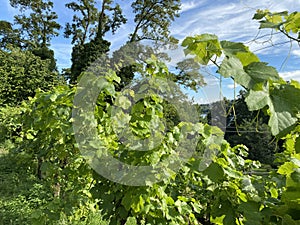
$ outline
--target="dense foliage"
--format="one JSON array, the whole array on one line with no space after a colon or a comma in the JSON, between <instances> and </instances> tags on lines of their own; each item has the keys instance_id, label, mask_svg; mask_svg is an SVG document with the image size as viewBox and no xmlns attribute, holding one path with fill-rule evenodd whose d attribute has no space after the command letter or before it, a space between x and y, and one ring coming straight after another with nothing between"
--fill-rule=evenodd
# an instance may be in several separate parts
<instances>
[{"instance_id":1,"label":"dense foliage","mask_svg":"<svg viewBox=\"0 0 300 225\"><path fill-rule=\"evenodd\" d=\"M0 50L0 70L1 74L0 79L0 105L3 106L7 104L12 105L20 104L24 100L28 100L29 97L34 97L36 89L40 88L40 89L45 91L51 89L55 85L63 81L59 81L59 77L57 73L51 70L51 64L50 60L44 60L29 51L22 51L21 49L12 47L10 51Z\"/></svg>"},{"instance_id":2,"label":"dense foliage","mask_svg":"<svg viewBox=\"0 0 300 225\"><path fill-rule=\"evenodd\" d=\"M299 158L296 139L298 138L299 106L298 98L300 93L299 83L295 81L287 82L280 78L275 69L262 62L241 43L236 43L225 41L219 42L216 36L205 34L186 38L182 45L186 47L186 53L196 55L196 60L200 61L202 64L206 64L211 60L216 63L214 56L220 57L222 53L226 56L220 65L218 71L222 76L227 77L231 76L237 83L245 87L248 91L246 99L247 106L251 110L265 109L270 117L269 124L272 134L280 138L286 139L286 149L283 153L279 155L278 162L285 162L279 168L276 176L280 181L284 177L286 178L281 199L283 203L270 203L272 209L274 214L270 217L270 222L281 223L291 223L296 224L295 220L298 220L297 213L299 210L299 204L297 203L299 199L298 188ZM276 193L271 193L273 197L278 197L278 192L276 189ZM263 212L264 207L259 206L259 211ZM291 138L296 140L292 143Z\"/></svg>"},{"instance_id":3,"label":"dense foliage","mask_svg":"<svg viewBox=\"0 0 300 225\"><path fill-rule=\"evenodd\" d=\"M103 0L99 8L96 1L82 1L67 3L65 6L75 12L72 23L67 23L65 29L65 37L72 37L72 42L74 45L72 53L72 61L71 72L68 77L71 83L76 84L81 73L84 71L104 53L108 52L111 44L105 37L108 32L115 34L122 26L127 23L127 18L123 13L120 5L110 0ZM151 40L157 42L168 42L177 43L176 39L170 36L169 28L171 23L178 14L180 7L180 1L176 0L161 1L153 0L148 1L132 1L131 5L134 15L134 25L133 32L129 35L127 43L133 43L144 40ZM134 68L132 67L119 73L123 83L128 84L133 78Z\"/></svg>"},{"instance_id":4,"label":"dense foliage","mask_svg":"<svg viewBox=\"0 0 300 225\"><path fill-rule=\"evenodd\" d=\"M170 73L166 65L153 56L139 65L138 70L144 86L146 81L151 85L147 96L139 98L142 92L133 85L131 89L121 91L115 87L122 81L115 70L105 70L99 66L82 73L78 86L59 85L51 86L56 74L49 70L49 61L44 61L30 52L16 49L1 52L2 56L0 71L4 73L1 92L1 104L14 104L14 106L4 106L0 108L0 207L0 224L70 224L149 225L222 224L227 225L300 224L300 123L300 85L297 81L286 82L278 74L277 70L263 62L243 44L227 41L220 41L216 35L204 34L185 38L182 44L186 54L196 61L188 69L192 78L200 64L204 66L212 62L218 69L218 73L224 77L230 77L246 89L245 103L250 111L260 110L265 113L269 128L261 127L269 130L274 137L283 141L283 151L274 156L278 167L269 171L263 170L259 162L247 158L250 152L246 145L230 145L224 138L224 133L218 128L198 121L190 121L185 117L192 116L198 112L192 110L185 114L180 112L190 109L186 107L187 98L175 89L174 74ZM149 166L156 172L159 166L163 173L147 177L135 186L125 185L140 171L134 171L121 177L117 176L120 169L109 175L117 175L110 180L98 170L94 163L108 156L129 166ZM154 134L151 129L155 129L154 141L145 142L152 147L149 151L131 151L138 148L136 139L146 140ZM87 113L91 99L88 93L93 92L95 85L100 91L91 114ZM122 142L118 136L125 130L131 132L132 139ZM175 90L167 100L157 90L163 93L167 90ZM91 135L88 139L78 139L78 135ZM183 164L178 163L187 155L189 156ZM135 7L147 1L136 1ZM101 168L109 168L110 164L106 162ZM79 107L77 100L88 107ZM85 147L93 149L92 153L86 151ZM186 154L191 147L193 151L191 155ZM159 176L159 183L151 178ZM100 78L94 75L100 72L103 74ZM285 27L289 31L299 31L295 29ZM44 82L44 91L39 85ZM92 134L91 126L96 128ZM6 90L11 91L6 96ZM189 79L182 81L189 83Z\"/></svg>"}]
</instances>

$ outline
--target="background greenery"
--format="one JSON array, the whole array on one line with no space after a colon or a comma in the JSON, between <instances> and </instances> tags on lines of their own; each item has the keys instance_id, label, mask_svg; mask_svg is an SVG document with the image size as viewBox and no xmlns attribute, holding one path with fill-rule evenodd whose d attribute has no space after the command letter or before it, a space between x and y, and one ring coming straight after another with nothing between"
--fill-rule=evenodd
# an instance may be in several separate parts
<instances>
[{"instance_id":1,"label":"background greenery","mask_svg":"<svg viewBox=\"0 0 300 225\"><path fill-rule=\"evenodd\" d=\"M227 225L238 224L252 225L261 224L299 224L300 218L300 136L299 114L300 84L295 81L285 82L275 69L263 62L243 44L220 40L215 35L204 34L187 37L181 44L191 59L178 64L178 73L170 73L159 57L146 60L138 59L134 66L121 71L105 73L106 85L98 97L94 115L97 123L99 143L93 143L96 150L102 148L101 154L108 153L122 161L134 165L154 165L171 156L178 160L176 149L187 134L197 141L196 152L177 173L169 169L170 177L158 183L149 183L145 186L135 187L115 183L94 172L80 153L74 137L72 112L74 95L77 89L78 78L92 72L84 70L102 53L109 51L109 41L104 39L105 32L113 32L127 22L121 7L108 0L103 2L99 9L93 1L80 1L68 3L66 7L82 14L65 26L65 35L73 40L72 66L60 74L56 71L53 53L49 47L60 26L51 1L10 0L11 5L20 9L20 15L16 15L15 25L1 20L0 84L0 224L129 224L223 224ZM199 122L194 124L180 120L178 113L168 102L155 95L143 99L135 105L130 113L129 128L140 138L147 138L150 133L149 127L165 117L166 135L155 149L145 152L130 151L126 145L121 143L112 128L111 107L115 104L126 110L126 104L115 101L120 94L119 89L133 80L133 73L137 72L150 80L157 78L169 79L193 89L203 85L203 78L198 72L198 68L213 62L218 68L218 73L224 77L230 77L245 89L237 99L232 101L226 100L225 111L228 115L227 131L225 135L219 128L210 126L211 120L207 106L199 106ZM127 39L131 44L139 40L161 40L173 46L177 41L170 36L168 29L178 12L180 1L137 1L131 3L135 13L135 28ZM258 10L254 17L261 25L260 29L274 29L285 34L290 40L298 42L300 13L276 12ZM82 123L92 121L89 116L82 114ZM120 114L117 121L125 121L125 114ZM204 119L201 114L209 114ZM113 57L107 60L115 62ZM143 50L144 46L136 45Z\"/></svg>"}]
</instances>

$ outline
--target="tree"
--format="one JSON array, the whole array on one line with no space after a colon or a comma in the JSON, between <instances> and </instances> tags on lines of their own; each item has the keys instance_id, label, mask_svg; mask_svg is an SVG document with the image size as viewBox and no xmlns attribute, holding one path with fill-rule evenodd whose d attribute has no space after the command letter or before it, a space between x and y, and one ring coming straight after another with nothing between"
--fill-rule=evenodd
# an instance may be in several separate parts
<instances>
[{"instance_id":1,"label":"tree","mask_svg":"<svg viewBox=\"0 0 300 225\"><path fill-rule=\"evenodd\" d=\"M109 51L109 48L110 44L108 41L101 39L95 39L90 42L86 43L82 45L75 45L72 50L72 56L71 60L72 62L70 78L69 82L72 84L76 84L78 78L82 72L88 68L91 64L93 62L99 58L102 54L104 54Z\"/></svg>"},{"instance_id":2,"label":"tree","mask_svg":"<svg viewBox=\"0 0 300 225\"><path fill-rule=\"evenodd\" d=\"M107 32L111 31L114 34L121 25L126 23L127 21L119 4L113 5L113 0L103 0L100 8L98 11L94 1L79 0L81 1L68 3L66 6L79 14L74 15L72 24L68 23L66 24L65 35L67 37L72 37L72 43L76 43L73 48L71 73L72 73L71 83L76 83L77 78L83 70L100 55L108 51L111 44L104 39ZM173 20L178 16L178 12L180 8L180 1L159 1L155 0L147 1L141 1L139 0L132 3L133 12L135 13L135 27L129 37L129 43L137 42L143 40L152 40L158 42L171 42L176 43L176 40L170 36L169 28ZM122 79L121 84L126 85L133 79L135 70L132 66L123 69L118 74ZM88 41L95 44L87 44Z\"/></svg>"},{"instance_id":3,"label":"tree","mask_svg":"<svg viewBox=\"0 0 300 225\"><path fill-rule=\"evenodd\" d=\"M98 15L98 11L95 5L95 1L91 0L82 0L77 3L78 2L71 2L66 4L65 6L69 9L73 10L74 12L75 13L80 12L81 15L74 14L72 23L67 23L65 27L65 29L64 36L67 38L71 37L72 39L71 43L74 44L78 45L82 45L91 38L95 36L96 30L96 26Z\"/></svg>"},{"instance_id":4,"label":"tree","mask_svg":"<svg viewBox=\"0 0 300 225\"><path fill-rule=\"evenodd\" d=\"M162 43L174 44L178 43L176 39L170 36L169 28L172 22L175 18L179 16L178 12L180 8L180 0L165 1L155 0L136 0L131 5L135 14L134 23L135 21L135 26L132 33L129 36L129 41L131 48L133 43L139 44L138 49L142 49L144 47L136 42L144 40L148 40L156 42L154 43L162 46ZM130 83L134 77L134 73L138 71L135 65L127 65L117 72L121 79L121 81L117 88L118 90L122 88ZM142 51L146 50L150 53L155 53L154 49L144 48Z\"/></svg>"},{"instance_id":5,"label":"tree","mask_svg":"<svg viewBox=\"0 0 300 225\"><path fill-rule=\"evenodd\" d=\"M133 31L129 36L129 43L139 42L140 41L147 40L154 41L155 44L162 45L162 43L174 44L178 43L176 39L170 36L169 28L172 22L175 18L179 16L178 12L180 9L180 0L169 0L165 1L155 0L135 0L132 4L133 11L135 15L134 19L135 25ZM119 70L118 74L121 78L121 82L118 88L121 88L129 84L132 80L136 71L137 71L134 65L129 65ZM183 81L181 76L184 72L187 75L184 71L179 68L181 74L178 76L174 76L174 80L177 81L182 82L182 84L187 84L187 81ZM145 50L150 52L148 53L155 53L155 49L149 49L149 48ZM195 86L195 83L190 82L189 85L191 86ZM182 67L179 64L178 67Z\"/></svg>"},{"instance_id":6,"label":"tree","mask_svg":"<svg viewBox=\"0 0 300 225\"><path fill-rule=\"evenodd\" d=\"M44 47L38 48L33 49L32 52L34 55L39 57L43 60L49 60L49 70L51 71L55 71L56 69L56 61L54 55L54 51L45 46Z\"/></svg>"},{"instance_id":7,"label":"tree","mask_svg":"<svg viewBox=\"0 0 300 225\"><path fill-rule=\"evenodd\" d=\"M70 83L76 83L78 77L87 67L104 53L108 52L110 45L110 43L104 39L105 34L110 31L114 33L126 20L119 5L117 4L113 6L113 1L109 0L102 0L101 9L97 10L95 1L90 1L80 0L79 3L73 2L65 5L75 12L80 11L80 15L74 15L72 24L67 23L65 30L65 37L69 37L72 36L72 43L75 43L72 53L72 61Z\"/></svg>"},{"instance_id":8,"label":"tree","mask_svg":"<svg viewBox=\"0 0 300 225\"><path fill-rule=\"evenodd\" d=\"M110 60L110 67L115 69L117 71L117 75L121 78L120 82L115 84L116 88L118 91L130 84L134 77L135 73L139 71L146 63L146 60L150 58L152 54L154 55L155 53L152 47L144 45L139 42L134 42L130 43L128 42L118 49L119 50L114 51Z\"/></svg>"},{"instance_id":9,"label":"tree","mask_svg":"<svg viewBox=\"0 0 300 225\"><path fill-rule=\"evenodd\" d=\"M192 90L196 91L200 88L205 85L205 82L203 77L200 73L200 64L193 59L191 58L186 58L179 62L178 62L176 66L176 70L178 70L178 72L173 74L174 76L173 80L179 84L192 89Z\"/></svg>"},{"instance_id":10,"label":"tree","mask_svg":"<svg viewBox=\"0 0 300 225\"><path fill-rule=\"evenodd\" d=\"M32 1L24 0L11 0L10 2L12 6L21 10L22 14L15 16L15 23L20 26L22 38L30 49L39 48L45 47L50 45L51 38L58 35L58 31L61 27L56 21L58 17L56 13L52 10L53 8L53 2L49 0L36 0Z\"/></svg>"},{"instance_id":11,"label":"tree","mask_svg":"<svg viewBox=\"0 0 300 225\"><path fill-rule=\"evenodd\" d=\"M8 49L6 48L10 45L21 48L23 44L22 43L19 30L18 29L14 29L12 24L11 23L7 21L1 20L0 23L0 48L3 49Z\"/></svg>"},{"instance_id":12,"label":"tree","mask_svg":"<svg viewBox=\"0 0 300 225\"><path fill-rule=\"evenodd\" d=\"M225 139L233 146L239 144L243 144L248 147L249 151L248 157L253 160L257 160L263 163L272 165L273 163L276 146L276 141L272 140L275 138L271 134L268 125L267 127L268 117L264 115L262 111L249 111L245 99L246 91L240 91L240 94L236 100L231 100L228 109L227 123L225 135Z\"/></svg>"},{"instance_id":13,"label":"tree","mask_svg":"<svg viewBox=\"0 0 300 225\"><path fill-rule=\"evenodd\" d=\"M1 74L0 79L0 105L18 105L22 101L34 96L36 89L48 90L52 87L59 82L57 73L55 73L49 70L49 66L51 62L48 60L43 60L39 57L34 55L31 51L27 50L23 51L18 48L11 48L9 52L7 51L0 50L0 70Z\"/></svg>"},{"instance_id":14,"label":"tree","mask_svg":"<svg viewBox=\"0 0 300 225\"><path fill-rule=\"evenodd\" d=\"M161 41L166 42L175 41L175 38L170 37L170 33L169 28L172 22L175 18L179 16L180 4L180 0L136 0L131 5L135 14L135 27L133 31L130 35L130 42L145 40Z\"/></svg>"},{"instance_id":15,"label":"tree","mask_svg":"<svg viewBox=\"0 0 300 225\"><path fill-rule=\"evenodd\" d=\"M249 151L249 155L248 156L250 159L260 161L261 163L268 164L274 166L274 162L276 150L279 151L280 145L275 138L271 133L268 124L269 117L261 110L259 111L251 111L249 110L245 101L246 95L246 90L241 90L236 100L231 100L227 105L227 122L225 135L225 139L233 146L239 144L243 144L248 147Z\"/></svg>"},{"instance_id":16,"label":"tree","mask_svg":"<svg viewBox=\"0 0 300 225\"><path fill-rule=\"evenodd\" d=\"M20 41L25 48L31 50L34 55L41 57L41 59L50 59L51 63L50 62L49 69L53 72L56 68L56 62L54 56L54 51L49 48L51 39L59 34L58 31L61 27L56 21L58 17L56 13L52 10L53 8L53 2L49 0L36 0L32 1L24 0L11 0L10 2L13 7L19 8L22 14L15 16L15 24L19 26L20 34L19 34L21 41Z\"/></svg>"}]
</instances>

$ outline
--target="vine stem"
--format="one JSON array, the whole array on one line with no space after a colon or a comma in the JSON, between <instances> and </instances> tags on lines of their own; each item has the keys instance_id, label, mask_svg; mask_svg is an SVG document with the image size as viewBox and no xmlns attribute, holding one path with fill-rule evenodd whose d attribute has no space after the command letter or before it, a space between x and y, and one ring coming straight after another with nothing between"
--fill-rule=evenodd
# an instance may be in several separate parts
<instances>
[{"instance_id":1,"label":"vine stem","mask_svg":"<svg viewBox=\"0 0 300 225\"><path fill-rule=\"evenodd\" d=\"M278 28L280 32L281 32L290 39L299 43L297 44L300 44L300 39L294 37L288 34L283 28L280 27Z\"/></svg>"},{"instance_id":2,"label":"vine stem","mask_svg":"<svg viewBox=\"0 0 300 225\"><path fill-rule=\"evenodd\" d=\"M209 60L219 69L220 67L217 63L216 61L217 57L216 55L216 58L214 60L212 59Z\"/></svg>"}]
</instances>

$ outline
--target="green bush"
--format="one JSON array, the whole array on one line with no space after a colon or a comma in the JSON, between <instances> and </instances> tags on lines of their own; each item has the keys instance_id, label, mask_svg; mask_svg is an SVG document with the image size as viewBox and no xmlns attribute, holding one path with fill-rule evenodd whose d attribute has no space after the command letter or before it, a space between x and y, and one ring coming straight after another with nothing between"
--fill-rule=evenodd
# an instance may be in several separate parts
<instances>
[{"instance_id":1,"label":"green bush","mask_svg":"<svg viewBox=\"0 0 300 225\"><path fill-rule=\"evenodd\" d=\"M34 97L36 89L41 89L45 91L51 89L54 85L59 83L58 74L50 70L50 60L43 60L39 57L27 50L23 51L17 48L12 48L8 51L0 50L0 106L9 105L16 105L20 104L24 100L28 100L28 97Z\"/></svg>"}]
</instances>

